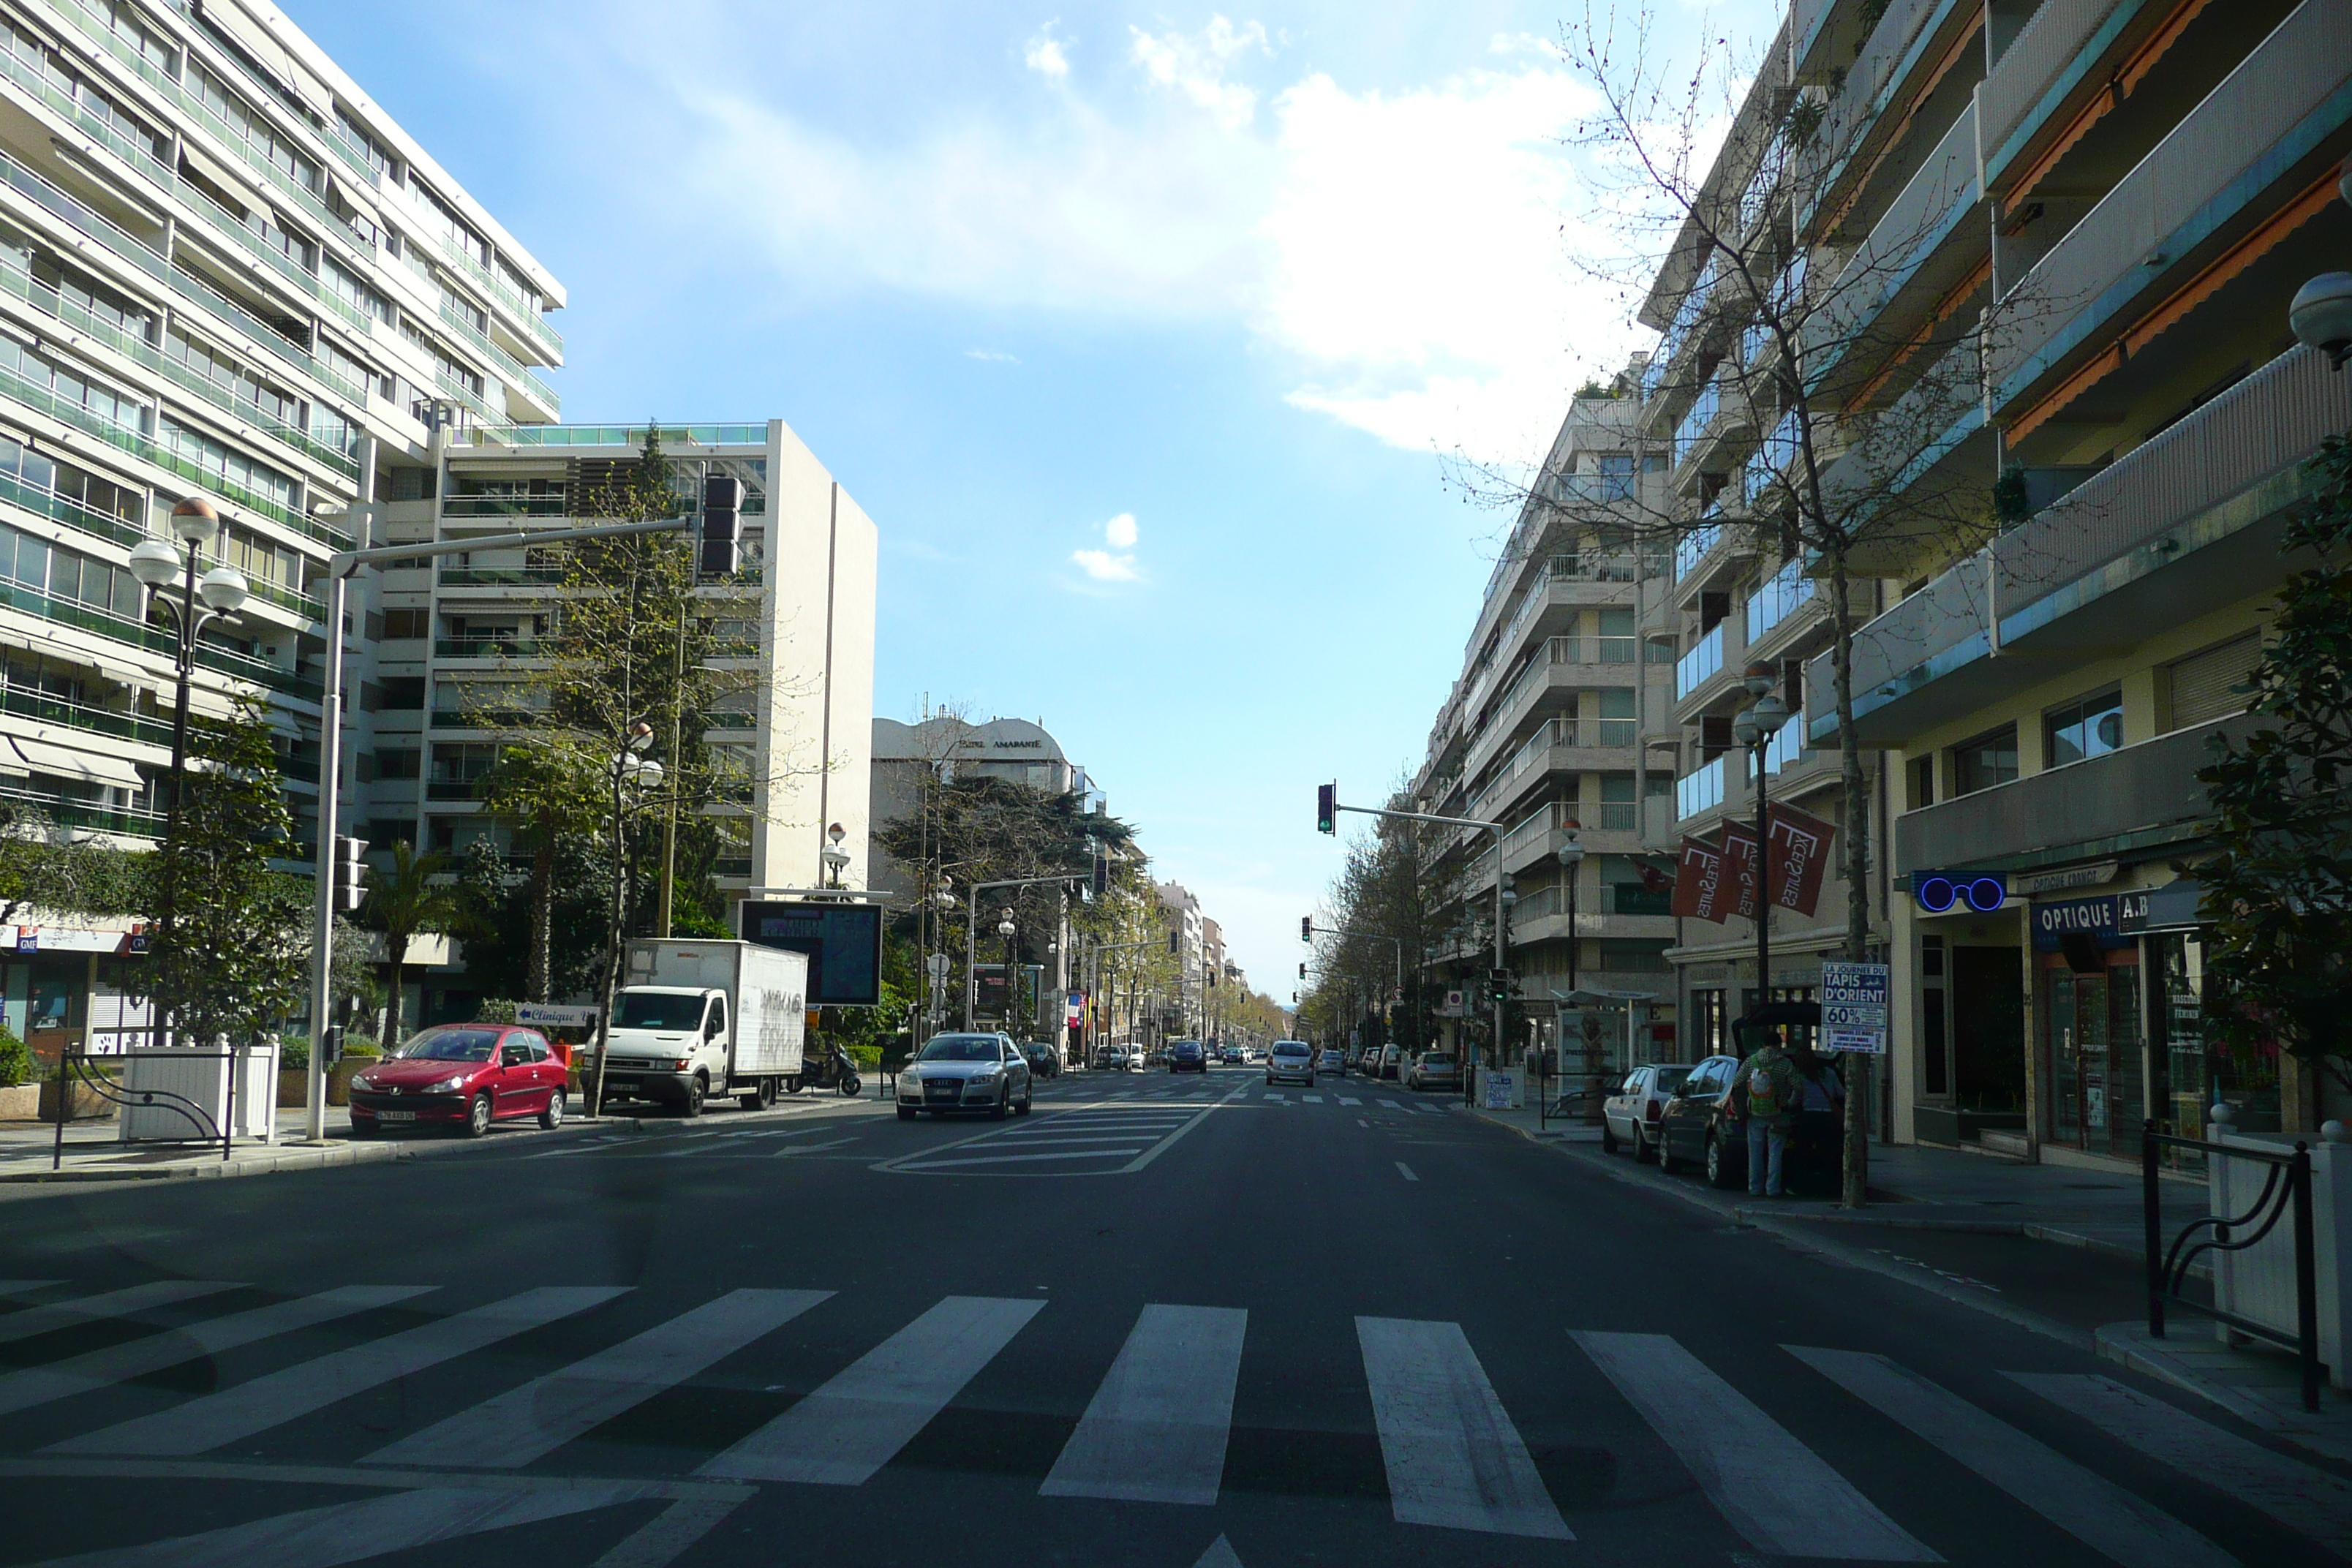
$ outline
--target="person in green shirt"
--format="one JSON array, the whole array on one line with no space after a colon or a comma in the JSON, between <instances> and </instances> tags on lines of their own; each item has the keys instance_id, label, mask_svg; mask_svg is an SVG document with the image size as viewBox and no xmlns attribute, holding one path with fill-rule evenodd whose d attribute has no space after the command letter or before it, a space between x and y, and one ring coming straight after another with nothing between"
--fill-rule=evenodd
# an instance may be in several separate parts
<instances>
[{"instance_id":1,"label":"person in green shirt","mask_svg":"<svg viewBox=\"0 0 2352 1568\"><path fill-rule=\"evenodd\" d=\"M1767 1030L1764 1043L1740 1063L1733 1086L1745 1117L1750 1195L1784 1195L1783 1169L1788 1135L1802 1099L1805 1079L1786 1053L1779 1029Z\"/></svg>"}]
</instances>

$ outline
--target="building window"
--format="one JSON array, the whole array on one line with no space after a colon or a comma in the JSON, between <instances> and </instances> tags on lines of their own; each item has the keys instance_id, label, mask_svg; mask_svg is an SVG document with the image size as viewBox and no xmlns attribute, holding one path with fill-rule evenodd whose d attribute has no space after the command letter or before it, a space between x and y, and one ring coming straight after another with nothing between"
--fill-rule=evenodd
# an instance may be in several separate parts
<instances>
[{"instance_id":1,"label":"building window","mask_svg":"<svg viewBox=\"0 0 2352 1568\"><path fill-rule=\"evenodd\" d=\"M2119 689L2111 689L2071 701L2045 714L2045 766L2055 767L2115 752L2123 745L2123 713Z\"/></svg>"},{"instance_id":2,"label":"building window","mask_svg":"<svg viewBox=\"0 0 2352 1568\"><path fill-rule=\"evenodd\" d=\"M383 615L383 637L387 639L416 639L425 637L429 631L430 611L425 608L413 607L409 608L387 608Z\"/></svg>"},{"instance_id":3,"label":"building window","mask_svg":"<svg viewBox=\"0 0 2352 1568\"><path fill-rule=\"evenodd\" d=\"M1954 795L1963 795L2015 780L2019 772L2017 729L2012 723L1953 748Z\"/></svg>"},{"instance_id":4,"label":"building window","mask_svg":"<svg viewBox=\"0 0 2352 1568\"><path fill-rule=\"evenodd\" d=\"M1908 788L1908 809L1916 810L1935 805L1935 786L1936 757L1932 754L1912 760L1907 766Z\"/></svg>"}]
</instances>

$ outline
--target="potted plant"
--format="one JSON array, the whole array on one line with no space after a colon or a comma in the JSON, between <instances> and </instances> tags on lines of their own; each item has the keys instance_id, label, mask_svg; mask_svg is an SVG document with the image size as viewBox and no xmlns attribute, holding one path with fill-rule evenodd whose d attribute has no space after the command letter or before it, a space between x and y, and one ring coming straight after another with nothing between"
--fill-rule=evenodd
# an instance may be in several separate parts
<instances>
[{"instance_id":1,"label":"potted plant","mask_svg":"<svg viewBox=\"0 0 2352 1568\"><path fill-rule=\"evenodd\" d=\"M29 1049L16 1033L0 1025L0 1121L29 1121L37 1118L41 1096L39 1087L35 1081L35 1061Z\"/></svg>"}]
</instances>

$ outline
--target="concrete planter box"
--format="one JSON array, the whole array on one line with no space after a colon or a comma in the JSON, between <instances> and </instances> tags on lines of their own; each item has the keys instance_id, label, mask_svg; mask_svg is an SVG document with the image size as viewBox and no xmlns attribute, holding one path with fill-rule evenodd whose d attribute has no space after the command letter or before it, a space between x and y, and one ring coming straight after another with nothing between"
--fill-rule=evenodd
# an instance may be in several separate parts
<instances>
[{"instance_id":1,"label":"concrete planter box","mask_svg":"<svg viewBox=\"0 0 2352 1568\"><path fill-rule=\"evenodd\" d=\"M117 1105L85 1084L78 1082L72 1085L72 1092L67 1102L68 1120L106 1120L114 1118L118 1113ZM44 1121L54 1121L58 1113L58 1082L54 1079L38 1085L37 1117Z\"/></svg>"},{"instance_id":2,"label":"concrete planter box","mask_svg":"<svg viewBox=\"0 0 2352 1568\"><path fill-rule=\"evenodd\" d=\"M20 1121L36 1120L42 1098L41 1088L37 1083L0 1088L0 1121Z\"/></svg>"},{"instance_id":3,"label":"concrete planter box","mask_svg":"<svg viewBox=\"0 0 2352 1568\"><path fill-rule=\"evenodd\" d=\"M2352 1365L2347 1365L2347 1347L2352 1347L2352 1144L2315 1140L2311 1144L2319 1357L2336 1389L2352 1389ZM2262 1241L2241 1252L2210 1251L2202 1256L2212 1264L2215 1303L2221 1308L2292 1335L2296 1330L2295 1279L2291 1208ZM2256 1162L2217 1157L2210 1161L2208 1182L2212 1214L2241 1215L2254 1207L2271 1167ZM2275 1152L2290 1152L2296 1139L2281 1135L2249 1135L2217 1129L2215 1142ZM2228 1341L2231 1331L2217 1324L2217 1336Z\"/></svg>"}]
</instances>

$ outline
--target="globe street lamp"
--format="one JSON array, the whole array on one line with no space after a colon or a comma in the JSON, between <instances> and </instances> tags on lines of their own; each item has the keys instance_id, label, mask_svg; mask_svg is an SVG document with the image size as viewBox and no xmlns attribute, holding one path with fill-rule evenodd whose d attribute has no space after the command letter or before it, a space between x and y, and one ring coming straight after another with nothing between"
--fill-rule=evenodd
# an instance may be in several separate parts
<instances>
[{"instance_id":1,"label":"globe street lamp","mask_svg":"<svg viewBox=\"0 0 2352 1568\"><path fill-rule=\"evenodd\" d=\"M2298 342L2329 354L2332 366L2340 369L2352 355L2352 273L2339 271L2318 275L2308 280L2295 294L2289 307L2289 325ZM2346 184L2352 187L2352 175L2347 175ZM2352 191L2347 191L2347 199L2352 201Z\"/></svg>"},{"instance_id":2,"label":"globe street lamp","mask_svg":"<svg viewBox=\"0 0 2352 1568\"><path fill-rule=\"evenodd\" d=\"M821 852L827 877L825 886L829 889L838 890L842 886L841 877L852 858L839 847L845 835L845 828L836 821L828 827L829 847Z\"/></svg>"},{"instance_id":3,"label":"globe street lamp","mask_svg":"<svg viewBox=\"0 0 2352 1568\"><path fill-rule=\"evenodd\" d=\"M1750 665L1741 683L1756 700L1752 706L1735 717L1732 728L1735 740L1749 749L1755 790L1755 868L1757 952L1757 1002L1759 1006L1769 1000L1769 912L1771 900L1767 870L1769 860L1769 808L1765 770L1766 756L1773 739L1790 720L1792 711L1774 689L1778 683L1777 670L1768 661Z\"/></svg>"},{"instance_id":4,"label":"globe street lamp","mask_svg":"<svg viewBox=\"0 0 2352 1568\"><path fill-rule=\"evenodd\" d=\"M247 579L234 568L222 565L198 574L204 547L218 536L221 522L214 508L201 496L180 500L171 514L171 528L183 545L153 537L132 548L128 565L152 605L160 605L170 614L174 626L175 700L165 844L174 853L166 858L159 921L163 945L170 946L176 919L176 856L186 763L191 681L199 633L213 620L236 612L250 594ZM170 1024L170 998L164 998L158 1028ZM177 597L170 591L177 579Z\"/></svg>"},{"instance_id":5,"label":"globe street lamp","mask_svg":"<svg viewBox=\"0 0 2352 1568\"><path fill-rule=\"evenodd\" d=\"M1016 942L1018 928L1011 907L1007 906L1002 911L996 930L1006 944L1006 984L1003 1022L1007 1035L1012 1033L1011 1026L1017 1014L1018 976L1017 973L1018 952Z\"/></svg>"}]
</instances>

